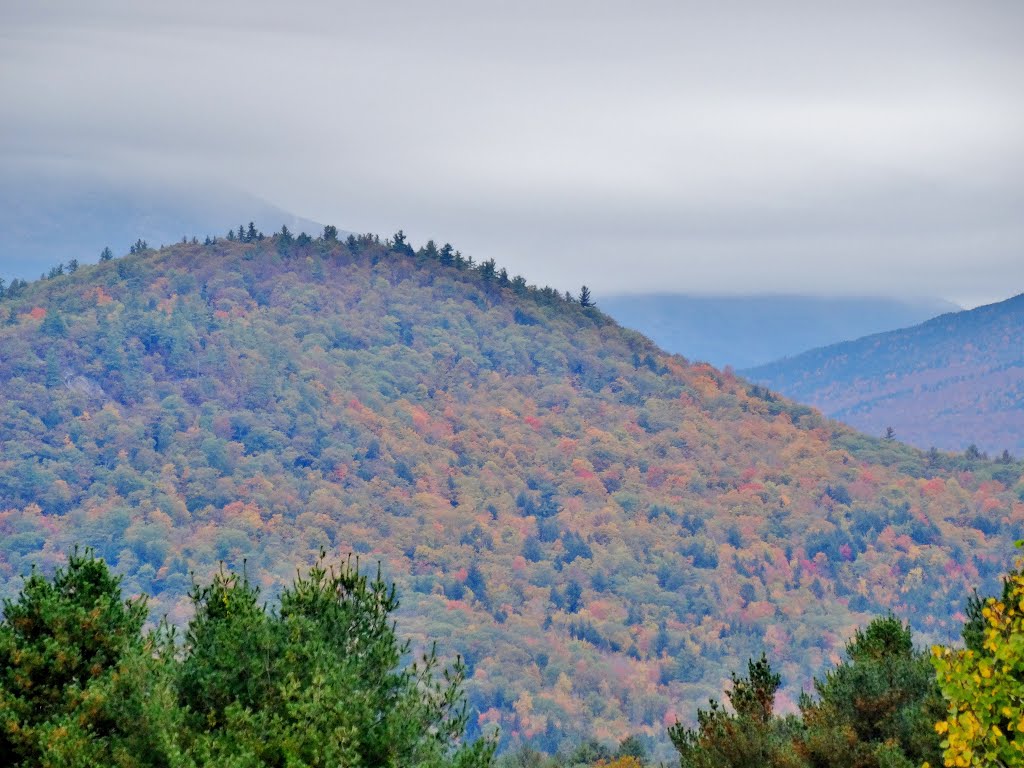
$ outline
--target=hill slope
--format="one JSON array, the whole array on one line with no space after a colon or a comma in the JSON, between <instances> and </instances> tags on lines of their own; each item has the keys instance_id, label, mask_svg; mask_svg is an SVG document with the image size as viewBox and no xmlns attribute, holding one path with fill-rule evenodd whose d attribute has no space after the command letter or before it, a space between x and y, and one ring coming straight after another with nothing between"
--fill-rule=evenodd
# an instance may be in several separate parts
<instances>
[{"instance_id":1,"label":"hill slope","mask_svg":"<svg viewBox=\"0 0 1024 768\"><path fill-rule=\"evenodd\" d=\"M664 724L720 691L730 672L766 647L785 676L789 698L836 655L853 628L888 608L911 620L923 641L950 638L961 628L959 609L970 585L988 586L1006 567L1024 518L1019 466L923 454L896 443L872 440L722 372L663 354L643 337L549 289L532 290L486 263L474 266L449 251L358 239L297 243L277 237L260 242L178 246L91 266L32 286L0 306L0 584L10 594L31 562L52 568L73 541L93 545L126 576L125 588L155 594L155 610L180 623L187 615L189 576L246 558L270 595L321 551L380 559L403 593L402 631L418 638L443 637L442 652L466 654L477 726L499 722L505 739L532 738L544 747L583 733L611 739L637 729L664 738Z\"/></svg>"},{"instance_id":2,"label":"hill slope","mask_svg":"<svg viewBox=\"0 0 1024 768\"><path fill-rule=\"evenodd\" d=\"M902 300L885 298L757 295L745 296L692 296L677 294L638 294L602 297L600 307L623 325L643 332L665 350L721 367L730 365L738 369L760 365L813 348L896 328L906 327L959 308L939 299Z\"/></svg>"},{"instance_id":3,"label":"hill slope","mask_svg":"<svg viewBox=\"0 0 1024 768\"><path fill-rule=\"evenodd\" d=\"M919 325L806 352L797 356L745 371L745 375L791 397L820 407L824 412L870 434L883 434L891 425L900 439L924 448L935 446L943 450L962 451L972 444L994 453L1007 449L1018 455L1024 453L1024 336L1024 294L1005 301L962 312L946 314Z\"/></svg>"}]
</instances>

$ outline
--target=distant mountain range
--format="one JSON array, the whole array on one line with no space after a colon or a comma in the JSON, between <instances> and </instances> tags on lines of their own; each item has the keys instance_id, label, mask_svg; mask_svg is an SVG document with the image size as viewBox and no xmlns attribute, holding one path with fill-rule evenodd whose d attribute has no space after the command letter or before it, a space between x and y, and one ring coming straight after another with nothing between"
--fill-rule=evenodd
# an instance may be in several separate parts
<instances>
[{"instance_id":1,"label":"distant mountain range","mask_svg":"<svg viewBox=\"0 0 1024 768\"><path fill-rule=\"evenodd\" d=\"M82 263L94 263L105 246L118 256L127 253L131 245L140 239L155 247L180 241L183 236L223 236L231 222L235 228L251 221L268 235L286 225L297 234L304 230L316 236L323 227L245 193L219 186L171 181L147 182L33 167L0 167L0 278L34 279L60 262L76 259Z\"/></svg>"},{"instance_id":2,"label":"distant mountain range","mask_svg":"<svg viewBox=\"0 0 1024 768\"><path fill-rule=\"evenodd\" d=\"M246 560L269 599L325 549L333 559L354 551L399 582L400 630L420 645L440 637L442 653L466 657L473 730L497 722L506 741L528 740L547 749L590 735L611 742L635 731L664 739L665 726L721 692L731 673L766 649L785 678L784 707L838 655L854 629L889 609L913 623L919 642L951 642L963 626L961 607L972 586L990 592L1009 564L1024 521L1022 465L919 451L898 442L869 437L726 371L671 356L594 308L443 246L413 249L401 239L276 237L250 242L180 243L89 266L6 293L0 311L0 597L13 595L32 562L51 570L75 543L92 546L124 576L124 592L152 594L152 614L181 624L190 614L191 571L204 580L224 561L239 568ZM1020 329L991 325L982 335L1005 350L1019 350ZM978 345L962 372L987 371ZM944 320L929 326L938 341L949 335ZM883 374L901 360L875 365Z\"/></svg>"},{"instance_id":3,"label":"distant mountain range","mask_svg":"<svg viewBox=\"0 0 1024 768\"><path fill-rule=\"evenodd\" d=\"M1006 449L1017 455L1024 454L1024 294L1007 300L967 311L945 314L916 326L815 349L796 356L742 371L743 375L788 396L821 408L824 412L872 435L882 435L890 426L898 439L923 448L934 446L944 450L963 451L971 445L995 454Z\"/></svg>"},{"instance_id":4,"label":"distant mountain range","mask_svg":"<svg viewBox=\"0 0 1024 768\"><path fill-rule=\"evenodd\" d=\"M942 313L959 310L957 305L935 298L905 299L870 297L822 297L799 295L699 296L675 294L634 294L602 297L599 302L602 309L623 325L641 331L665 350L683 355L691 360L709 362L719 367L749 368L809 349L918 323Z\"/></svg>"}]
</instances>

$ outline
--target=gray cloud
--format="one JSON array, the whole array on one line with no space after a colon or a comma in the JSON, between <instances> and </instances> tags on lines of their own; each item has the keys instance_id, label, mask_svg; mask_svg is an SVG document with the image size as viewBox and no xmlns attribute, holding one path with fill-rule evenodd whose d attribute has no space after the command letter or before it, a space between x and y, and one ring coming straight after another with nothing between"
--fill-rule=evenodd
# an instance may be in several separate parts
<instances>
[{"instance_id":1,"label":"gray cloud","mask_svg":"<svg viewBox=\"0 0 1024 768\"><path fill-rule=\"evenodd\" d=\"M0 16L0 156L150 178L193 178L232 184L312 219L385 234L403 226L417 242L435 236L476 255L494 258L536 281L571 288L586 280L598 293L651 289L706 292L781 291L935 294L969 304L1024 291L1024 47L1024 9L1017 2L944 2L612 3L576 2L307 3L177 3L154 9L135 3L4 4Z\"/></svg>"}]
</instances>

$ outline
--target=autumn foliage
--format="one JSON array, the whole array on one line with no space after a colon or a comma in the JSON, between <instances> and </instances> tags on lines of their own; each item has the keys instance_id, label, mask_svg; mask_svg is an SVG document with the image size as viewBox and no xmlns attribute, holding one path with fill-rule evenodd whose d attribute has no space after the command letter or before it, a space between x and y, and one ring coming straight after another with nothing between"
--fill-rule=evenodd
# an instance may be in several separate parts
<instances>
[{"instance_id":1,"label":"autumn foliage","mask_svg":"<svg viewBox=\"0 0 1024 768\"><path fill-rule=\"evenodd\" d=\"M722 691L731 671L766 649L781 677L781 706L795 710L800 685L839 660L846 639L873 616L893 609L927 642L949 642L959 631L963 598L973 584L990 591L1008 564L1009 543L1024 523L1020 464L925 453L858 434L732 374L670 356L589 306L441 246L414 250L402 239L277 237L147 250L24 287L0 303L0 587L10 597L32 562L52 570L75 541L90 545L122 574L127 594L150 593L152 613L182 627L191 616L191 573L210 580L222 562L248 562L258 586L273 598L320 555L378 557L403 596L398 626L421 649L438 637L440 654L466 658L471 735L498 724L505 742L527 742L549 750L590 735L611 743L632 732L663 740L665 727Z\"/></svg>"}]
</instances>

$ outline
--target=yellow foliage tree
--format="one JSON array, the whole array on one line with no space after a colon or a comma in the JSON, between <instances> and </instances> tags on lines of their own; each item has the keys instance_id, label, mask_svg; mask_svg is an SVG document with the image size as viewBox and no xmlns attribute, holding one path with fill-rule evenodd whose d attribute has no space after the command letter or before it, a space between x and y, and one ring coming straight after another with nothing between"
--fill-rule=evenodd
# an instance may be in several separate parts
<instances>
[{"instance_id":1,"label":"yellow foliage tree","mask_svg":"<svg viewBox=\"0 0 1024 768\"><path fill-rule=\"evenodd\" d=\"M636 756L623 756L617 758L610 762L606 763L602 761L598 764L599 768L643 768L643 764Z\"/></svg>"},{"instance_id":2,"label":"yellow foliage tree","mask_svg":"<svg viewBox=\"0 0 1024 768\"><path fill-rule=\"evenodd\" d=\"M955 650L936 646L933 650L933 662L943 694L949 703L947 718L936 724L936 730L942 737L945 766L964 768L976 766L1024 766L1024 558L1007 578L1001 599L989 598L981 610L984 626L980 650Z\"/></svg>"}]
</instances>

